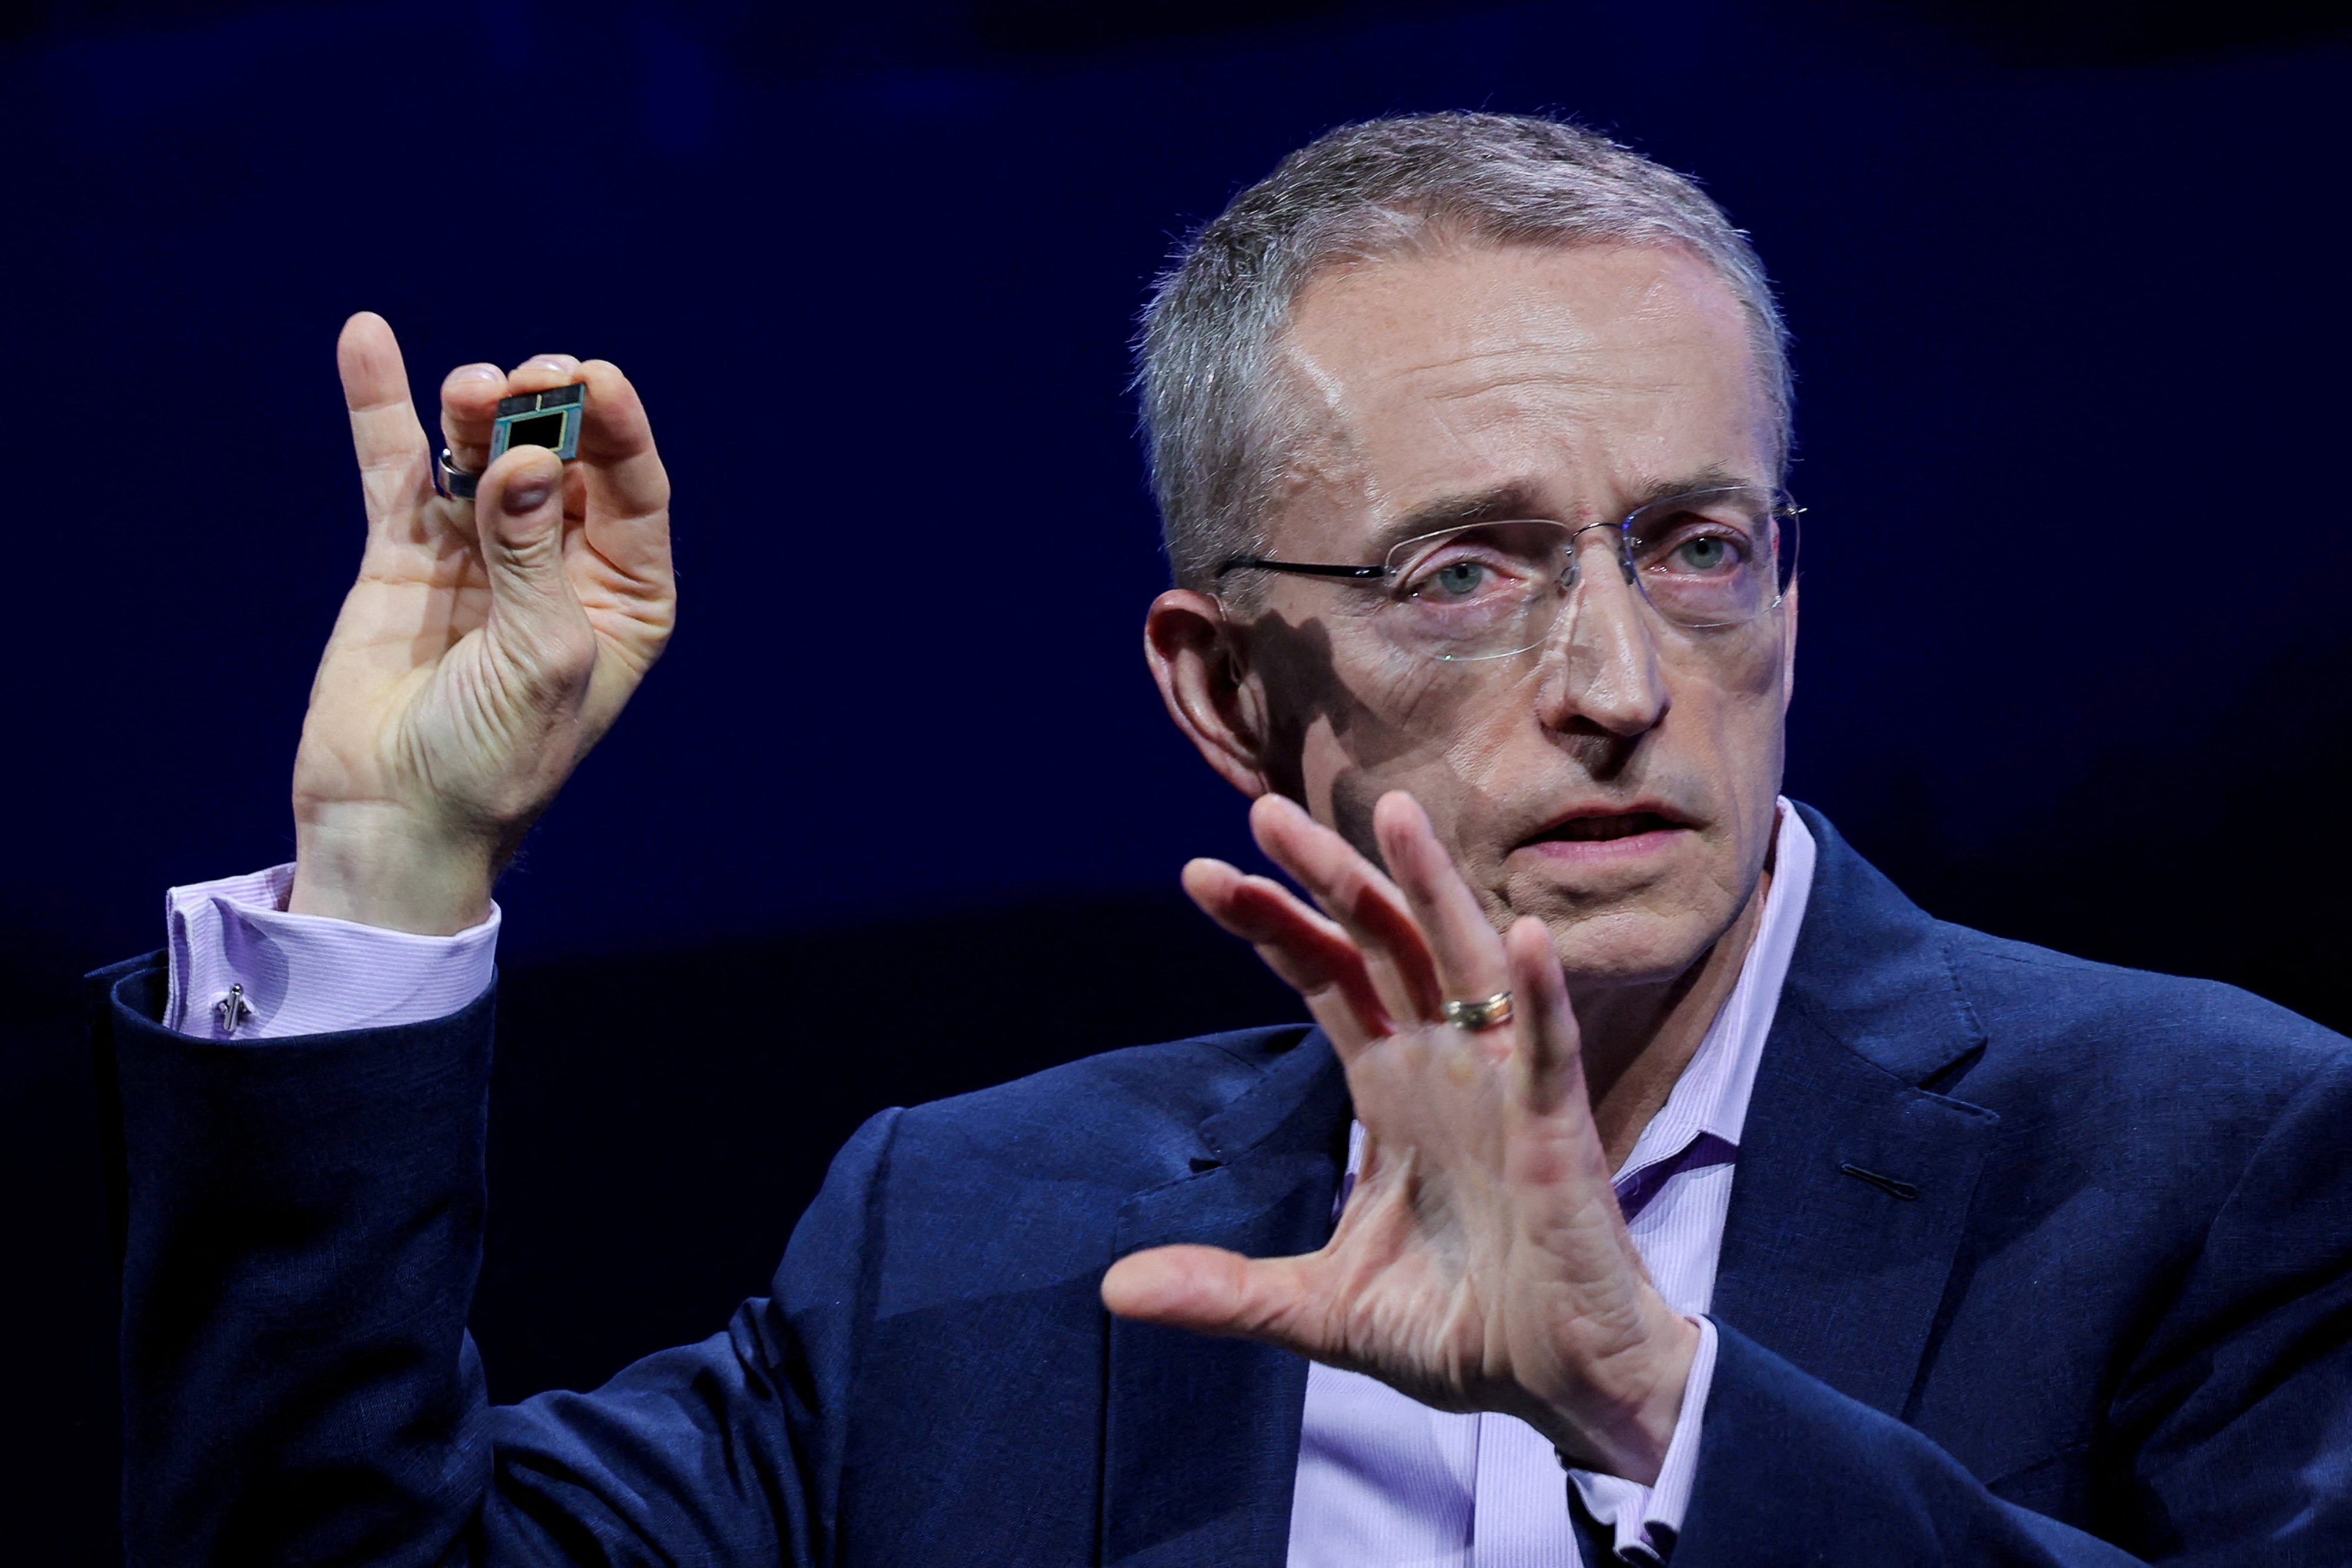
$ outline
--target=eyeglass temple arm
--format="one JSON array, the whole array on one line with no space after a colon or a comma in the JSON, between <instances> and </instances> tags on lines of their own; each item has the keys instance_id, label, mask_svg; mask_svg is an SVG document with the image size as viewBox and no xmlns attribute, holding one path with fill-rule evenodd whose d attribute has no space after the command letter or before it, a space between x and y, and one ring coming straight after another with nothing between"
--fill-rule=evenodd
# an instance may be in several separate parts
<instances>
[{"instance_id":1,"label":"eyeglass temple arm","mask_svg":"<svg viewBox=\"0 0 2352 1568\"><path fill-rule=\"evenodd\" d=\"M1389 569L1383 565L1367 566L1289 562L1251 556L1229 559L1215 569L1214 576L1220 578L1236 570L1259 570L1295 574L1361 580L1382 579L1389 575Z\"/></svg>"}]
</instances>

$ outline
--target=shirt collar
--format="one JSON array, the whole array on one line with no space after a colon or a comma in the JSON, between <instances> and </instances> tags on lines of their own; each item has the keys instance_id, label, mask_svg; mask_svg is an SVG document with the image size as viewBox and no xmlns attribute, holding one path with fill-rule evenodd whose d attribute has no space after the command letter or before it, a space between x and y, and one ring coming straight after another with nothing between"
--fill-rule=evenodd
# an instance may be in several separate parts
<instances>
[{"instance_id":1,"label":"shirt collar","mask_svg":"<svg viewBox=\"0 0 2352 1568\"><path fill-rule=\"evenodd\" d=\"M1686 1166L1696 1162L1683 1157L1704 1139L1727 1160L1738 1149L1753 1086L1809 898L1816 857L1815 840L1786 799L1778 801L1779 816L1773 852L1773 873L1757 929L1735 984L1664 1103L1644 1129L1614 1181L1622 1197L1643 1183L1652 1166Z\"/></svg>"}]
</instances>

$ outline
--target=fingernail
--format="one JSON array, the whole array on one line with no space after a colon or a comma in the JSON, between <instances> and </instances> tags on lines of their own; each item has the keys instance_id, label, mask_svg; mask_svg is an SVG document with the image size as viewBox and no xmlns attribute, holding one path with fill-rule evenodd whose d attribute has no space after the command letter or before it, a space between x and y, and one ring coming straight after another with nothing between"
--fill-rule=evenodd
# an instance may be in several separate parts
<instances>
[{"instance_id":1,"label":"fingernail","mask_svg":"<svg viewBox=\"0 0 2352 1568\"><path fill-rule=\"evenodd\" d=\"M535 510L546 503L553 490L553 484L543 480L531 480L520 483L509 488L506 494L506 509L510 513L525 513Z\"/></svg>"},{"instance_id":2,"label":"fingernail","mask_svg":"<svg viewBox=\"0 0 2352 1568\"><path fill-rule=\"evenodd\" d=\"M569 373L577 367L578 361L571 357L563 355L542 355L534 357L531 363L562 373Z\"/></svg>"},{"instance_id":3,"label":"fingernail","mask_svg":"<svg viewBox=\"0 0 2352 1568\"><path fill-rule=\"evenodd\" d=\"M487 364L478 364L462 367L452 373L452 380L457 382L488 382L503 380L503 373L494 367Z\"/></svg>"}]
</instances>

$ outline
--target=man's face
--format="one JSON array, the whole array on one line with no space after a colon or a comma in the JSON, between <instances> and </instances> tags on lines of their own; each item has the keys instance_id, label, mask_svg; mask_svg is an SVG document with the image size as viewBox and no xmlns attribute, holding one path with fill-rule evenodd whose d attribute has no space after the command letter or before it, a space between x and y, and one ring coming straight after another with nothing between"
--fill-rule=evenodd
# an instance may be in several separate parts
<instances>
[{"instance_id":1,"label":"man's face","mask_svg":"<svg viewBox=\"0 0 2352 1568\"><path fill-rule=\"evenodd\" d=\"M1739 626L1691 630L1665 622L1616 570L1611 529L1581 536L1580 581L1544 646L1509 658L1449 664L1406 654L1373 631L1375 590L1326 580L1259 573L1235 633L1268 716L1267 775L1375 858L1370 809L1390 789L1415 795L1498 926L1528 913L1546 920L1568 971L1587 985L1653 983L1680 974L1726 930L1753 894L1775 824L1794 601ZM1463 522L1513 517L1600 524L1672 490L1772 482L1769 426L1739 305L1703 263L1675 248L1609 245L1565 248L1470 246L1335 273L1309 286L1286 340L1282 371L1306 431L1268 526L1268 556L1288 561L1377 562L1401 536Z\"/></svg>"}]
</instances>

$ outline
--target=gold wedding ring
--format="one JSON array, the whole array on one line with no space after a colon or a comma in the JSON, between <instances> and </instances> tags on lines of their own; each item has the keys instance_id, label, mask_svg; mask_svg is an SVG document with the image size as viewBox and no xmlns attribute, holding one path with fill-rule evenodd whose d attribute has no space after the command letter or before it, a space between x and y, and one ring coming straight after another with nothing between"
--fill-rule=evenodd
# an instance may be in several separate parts
<instances>
[{"instance_id":1,"label":"gold wedding ring","mask_svg":"<svg viewBox=\"0 0 2352 1568\"><path fill-rule=\"evenodd\" d=\"M1506 989L1480 1001L1444 1000L1441 1009L1444 1021L1466 1031L1478 1031L1497 1026L1509 1020L1513 1015L1512 993Z\"/></svg>"}]
</instances>

